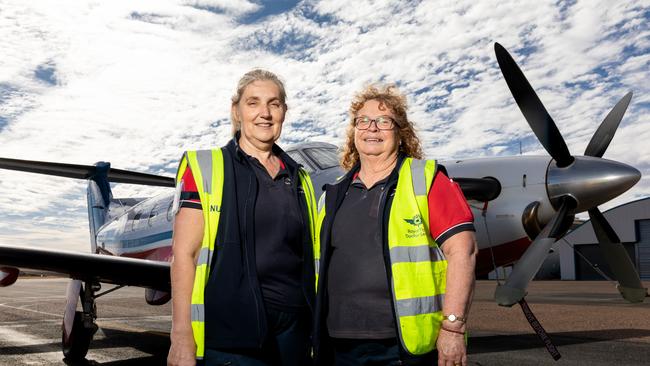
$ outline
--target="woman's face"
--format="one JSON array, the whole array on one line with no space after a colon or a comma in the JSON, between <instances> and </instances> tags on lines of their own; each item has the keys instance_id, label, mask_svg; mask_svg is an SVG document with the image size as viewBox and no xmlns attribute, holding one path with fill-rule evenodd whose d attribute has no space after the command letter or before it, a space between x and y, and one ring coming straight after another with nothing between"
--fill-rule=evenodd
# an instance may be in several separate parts
<instances>
[{"instance_id":1,"label":"woman's face","mask_svg":"<svg viewBox=\"0 0 650 366\"><path fill-rule=\"evenodd\" d=\"M363 130L355 127L354 136L355 147L359 153L360 157L377 156L381 155L386 156L397 153L399 145L399 139L397 133L397 126L395 122L391 130L381 129L377 125L377 117L384 117L395 118L391 110L382 103L376 100L367 100L354 118L365 117L375 122L371 122L367 129Z\"/></svg>"},{"instance_id":2,"label":"woman's face","mask_svg":"<svg viewBox=\"0 0 650 366\"><path fill-rule=\"evenodd\" d=\"M273 144L280 136L286 110L280 98L280 89L274 82L267 80L257 80L248 85L245 89L238 104L232 106L234 117L241 122L241 138L254 145L263 144Z\"/></svg>"}]
</instances>

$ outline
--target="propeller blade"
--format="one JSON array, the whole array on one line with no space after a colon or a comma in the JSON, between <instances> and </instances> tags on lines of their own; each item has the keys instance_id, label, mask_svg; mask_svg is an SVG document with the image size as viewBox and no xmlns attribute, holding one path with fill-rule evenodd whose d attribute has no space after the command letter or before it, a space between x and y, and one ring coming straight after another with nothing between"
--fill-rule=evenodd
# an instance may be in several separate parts
<instances>
[{"instance_id":1,"label":"propeller blade","mask_svg":"<svg viewBox=\"0 0 650 366\"><path fill-rule=\"evenodd\" d=\"M620 123L631 100L633 93L629 92L618 102L605 118L592 137L585 151L584 155L587 156L602 157L613 137Z\"/></svg>"},{"instance_id":2,"label":"propeller blade","mask_svg":"<svg viewBox=\"0 0 650 366\"><path fill-rule=\"evenodd\" d=\"M540 142L551 156L555 159L559 167L564 167L570 165L573 160L565 142L556 125L532 87L514 60L505 48L498 43L495 43L495 52L499 66L510 90L515 100L528 123Z\"/></svg>"},{"instance_id":3,"label":"propeller blade","mask_svg":"<svg viewBox=\"0 0 650 366\"><path fill-rule=\"evenodd\" d=\"M611 270L619 284L618 288L624 298L631 302L642 302L647 295L647 289L643 288L640 278L627 252L621 243L620 239L598 208L593 208L588 210L589 215L601 250Z\"/></svg>"},{"instance_id":4,"label":"propeller blade","mask_svg":"<svg viewBox=\"0 0 650 366\"><path fill-rule=\"evenodd\" d=\"M557 239L563 235L566 230L562 229L565 218L571 216L569 212L575 205L575 201L567 196L562 198L562 203L560 208L541 232L535 239L514 266L513 270L504 284L498 285L495 294L495 299L498 305L503 306L511 306L519 302L526 294L526 290L530 281L533 279L546 258L552 245Z\"/></svg>"}]
</instances>

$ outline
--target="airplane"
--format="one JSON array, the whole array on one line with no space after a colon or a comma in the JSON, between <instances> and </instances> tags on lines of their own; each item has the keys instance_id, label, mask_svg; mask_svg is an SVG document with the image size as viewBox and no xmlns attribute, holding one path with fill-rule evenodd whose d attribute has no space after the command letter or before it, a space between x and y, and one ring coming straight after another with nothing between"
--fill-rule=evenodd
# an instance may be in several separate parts
<instances>
[{"instance_id":1,"label":"airplane","mask_svg":"<svg viewBox=\"0 0 650 366\"><path fill-rule=\"evenodd\" d=\"M616 279L622 296L630 302L641 302L648 295L630 259L616 234L597 207L626 191L639 181L641 174L637 169L622 163L602 158L631 100L631 93L626 94L605 118L591 139L583 156L571 155L556 125L520 69L505 48L496 42L495 48L498 64L516 102L533 131L550 156L515 156L439 161L449 176L459 184L473 212L479 250L476 269L477 275L484 275L498 267L514 264L513 271L504 283L496 286L495 301L502 306L511 306L525 298L527 286L541 266L552 244L568 231L576 213L587 211L592 221L601 248ZM140 184L174 188L174 178L110 168L110 163L100 162L92 166L0 158L0 168L88 180L87 197L90 239L90 254L14 246L0 245L0 286L9 286L16 281L21 267L62 273L70 277L62 327L62 349L67 360L84 359L97 326L96 298L125 286L145 287L145 301L151 305L160 305L170 301L170 269L174 190L149 198L113 198L110 183ZM343 172L338 166L337 146L321 142L309 142L287 148L286 152L309 172L317 189L336 180ZM114 288L101 292L101 283L114 284ZM81 311L76 310L81 301Z\"/></svg>"}]
</instances>

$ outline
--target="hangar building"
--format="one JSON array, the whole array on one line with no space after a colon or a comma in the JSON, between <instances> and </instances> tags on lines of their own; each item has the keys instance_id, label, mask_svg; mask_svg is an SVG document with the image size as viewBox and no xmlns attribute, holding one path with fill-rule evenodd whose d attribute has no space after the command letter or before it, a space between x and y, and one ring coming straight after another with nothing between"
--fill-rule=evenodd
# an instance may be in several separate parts
<instances>
[{"instance_id":1,"label":"hangar building","mask_svg":"<svg viewBox=\"0 0 650 366\"><path fill-rule=\"evenodd\" d=\"M642 280L650 280L650 196L642 199L630 202L603 212L603 214L621 240L637 269ZM559 251L561 278L565 280L600 280L604 279L599 270L611 278L612 274L601 252L590 221L586 221L566 235L554 245Z\"/></svg>"}]
</instances>

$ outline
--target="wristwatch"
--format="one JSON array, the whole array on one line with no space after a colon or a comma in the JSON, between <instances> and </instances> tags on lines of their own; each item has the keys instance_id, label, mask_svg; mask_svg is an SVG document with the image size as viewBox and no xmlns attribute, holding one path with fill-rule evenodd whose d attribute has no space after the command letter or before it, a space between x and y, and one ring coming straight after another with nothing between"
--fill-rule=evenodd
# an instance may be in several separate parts
<instances>
[{"instance_id":1,"label":"wristwatch","mask_svg":"<svg viewBox=\"0 0 650 366\"><path fill-rule=\"evenodd\" d=\"M467 322L466 321L466 318L458 316L454 314L444 315L443 318L444 320L448 320L449 322L453 323L457 321L463 323Z\"/></svg>"}]
</instances>

